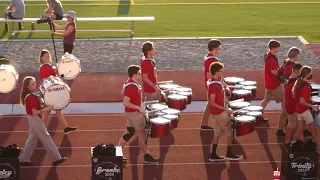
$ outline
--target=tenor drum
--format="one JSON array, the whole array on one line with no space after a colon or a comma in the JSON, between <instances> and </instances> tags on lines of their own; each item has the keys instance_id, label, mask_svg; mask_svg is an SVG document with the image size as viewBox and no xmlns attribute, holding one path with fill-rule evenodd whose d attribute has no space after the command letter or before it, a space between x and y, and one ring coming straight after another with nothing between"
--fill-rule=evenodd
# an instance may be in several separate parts
<instances>
[{"instance_id":1,"label":"tenor drum","mask_svg":"<svg viewBox=\"0 0 320 180\"><path fill-rule=\"evenodd\" d=\"M162 115L162 117L170 120L170 130L174 129L178 127L179 117L178 115L174 114L164 114L166 115Z\"/></svg>"},{"instance_id":2,"label":"tenor drum","mask_svg":"<svg viewBox=\"0 0 320 180\"><path fill-rule=\"evenodd\" d=\"M263 107L261 106L248 106L243 108L244 110L253 111L258 111L262 112L263 111Z\"/></svg>"},{"instance_id":3,"label":"tenor drum","mask_svg":"<svg viewBox=\"0 0 320 180\"><path fill-rule=\"evenodd\" d=\"M0 93L6 94L11 92L16 89L18 83L19 75L13 66L9 65L2 65L4 64L0 65Z\"/></svg>"},{"instance_id":4,"label":"tenor drum","mask_svg":"<svg viewBox=\"0 0 320 180\"><path fill-rule=\"evenodd\" d=\"M179 92L178 95L188 96L186 97L188 97L187 102L187 104L191 104L192 100L192 92Z\"/></svg>"},{"instance_id":5,"label":"tenor drum","mask_svg":"<svg viewBox=\"0 0 320 180\"><path fill-rule=\"evenodd\" d=\"M181 95L177 94L172 94L168 96L168 105L170 108L177 109L181 111L185 109L186 109L186 108L188 97L186 96Z\"/></svg>"},{"instance_id":6,"label":"tenor drum","mask_svg":"<svg viewBox=\"0 0 320 180\"><path fill-rule=\"evenodd\" d=\"M236 110L243 109L245 107L250 106L250 103L245 101L235 101L233 102L229 102L229 105L231 109L235 111Z\"/></svg>"},{"instance_id":7,"label":"tenor drum","mask_svg":"<svg viewBox=\"0 0 320 180\"><path fill-rule=\"evenodd\" d=\"M170 131L170 120L163 117L156 117L151 119L150 118L151 130L150 137L153 138L163 137L163 136L167 135Z\"/></svg>"},{"instance_id":8,"label":"tenor drum","mask_svg":"<svg viewBox=\"0 0 320 180\"><path fill-rule=\"evenodd\" d=\"M176 91L183 92L192 92L192 89L187 87L180 87L182 86L175 88Z\"/></svg>"},{"instance_id":9,"label":"tenor drum","mask_svg":"<svg viewBox=\"0 0 320 180\"><path fill-rule=\"evenodd\" d=\"M246 80L244 78L236 77L225 77L224 80L226 84L233 86L238 84Z\"/></svg>"},{"instance_id":10,"label":"tenor drum","mask_svg":"<svg viewBox=\"0 0 320 180\"><path fill-rule=\"evenodd\" d=\"M320 105L320 96L312 96L312 99L311 97L312 104L319 105Z\"/></svg>"},{"instance_id":11,"label":"tenor drum","mask_svg":"<svg viewBox=\"0 0 320 180\"><path fill-rule=\"evenodd\" d=\"M257 91L257 87L255 86L243 86L244 91L245 90L247 90L251 91L251 95L252 93L251 98L252 99L256 98Z\"/></svg>"},{"instance_id":12,"label":"tenor drum","mask_svg":"<svg viewBox=\"0 0 320 180\"><path fill-rule=\"evenodd\" d=\"M161 113L167 114L171 114L178 115L180 114L180 111L176 109L168 108L167 109L161 110Z\"/></svg>"},{"instance_id":13,"label":"tenor drum","mask_svg":"<svg viewBox=\"0 0 320 180\"><path fill-rule=\"evenodd\" d=\"M169 91L175 90L176 88L181 87L177 84L173 84L170 83L166 84L162 84L158 85L160 89L164 91L167 97L169 95Z\"/></svg>"},{"instance_id":14,"label":"tenor drum","mask_svg":"<svg viewBox=\"0 0 320 180\"><path fill-rule=\"evenodd\" d=\"M256 123L256 125L260 125L262 123L263 119L263 113L260 111L251 111L246 114L246 115L255 117Z\"/></svg>"},{"instance_id":15,"label":"tenor drum","mask_svg":"<svg viewBox=\"0 0 320 180\"><path fill-rule=\"evenodd\" d=\"M246 115L241 115L243 116L239 116L235 117L236 133L237 136L243 136L252 133L254 130L255 132L255 117Z\"/></svg>"},{"instance_id":16,"label":"tenor drum","mask_svg":"<svg viewBox=\"0 0 320 180\"><path fill-rule=\"evenodd\" d=\"M146 109L149 111L154 111L150 113L149 116L151 118L158 116L156 114L156 113L161 111L162 110L169 108L168 106L162 103L156 103L152 104L147 104Z\"/></svg>"},{"instance_id":17,"label":"tenor drum","mask_svg":"<svg viewBox=\"0 0 320 180\"><path fill-rule=\"evenodd\" d=\"M234 90L231 95L231 101L240 99L244 99L244 101L252 102L251 101L252 94L250 90L247 90L241 89L239 90Z\"/></svg>"},{"instance_id":18,"label":"tenor drum","mask_svg":"<svg viewBox=\"0 0 320 180\"><path fill-rule=\"evenodd\" d=\"M49 78L45 79L40 87L40 90L43 95L44 101L44 102L47 106L49 105L53 105L55 110L63 109L63 108L67 107L70 102L71 98L71 90L69 86L59 78L57 77L50 76Z\"/></svg>"},{"instance_id":19,"label":"tenor drum","mask_svg":"<svg viewBox=\"0 0 320 180\"><path fill-rule=\"evenodd\" d=\"M257 84L257 82L255 81L242 81L244 82L240 82L239 84L245 86L256 86Z\"/></svg>"},{"instance_id":20,"label":"tenor drum","mask_svg":"<svg viewBox=\"0 0 320 180\"><path fill-rule=\"evenodd\" d=\"M80 61L78 58L71 54L66 53L63 57L62 55L62 59L60 59L57 65L58 72L61 77L66 80L70 80L74 79L78 76L81 71Z\"/></svg>"},{"instance_id":21,"label":"tenor drum","mask_svg":"<svg viewBox=\"0 0 320 180\"><path fill-rule=\"evenodd\" d=\"M247 115L250 111L241 109L240 110L234 111L233 115L234 117L243 115Z\"/></svg>"}]
</instances>

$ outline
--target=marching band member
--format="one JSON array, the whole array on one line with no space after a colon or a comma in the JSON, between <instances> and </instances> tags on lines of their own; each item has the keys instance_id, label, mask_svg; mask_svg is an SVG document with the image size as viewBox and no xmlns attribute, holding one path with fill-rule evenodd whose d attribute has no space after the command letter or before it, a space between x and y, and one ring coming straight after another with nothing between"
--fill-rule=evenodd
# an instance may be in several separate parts
<instances>
[{"instance_id":1,"label":"marching band member","mask_svg":"<svg viewBox=\"0 0 320 180\"><path fill-rule=\"evenodd\" d=\"M278 53L280 46L280 42L275 40L270 40L268 44L269 48L269 51L265 54L264 61L265 59L264 68L264 76L265 94L264 98L261 103L261 106L263 107L263 111L272 99L274 99L277 103L281 103L282 110L278 121L278 130L276 134L278 136L283 136L286 134L282 131L285 125L287 117L287 113L285 110L283 102L284 100L284 90L283 86L277 76L279 67L278 60L275 54Z\"/></svg>"},{"instance_id":2,"label":"marching band member","mask_svg":"<svg viewBox=\"0 0 320 180\"><path fill-rule=\"evenodd\" d=\"M54 69L51 64L52 62L51 55L49 51L44 49L44 50L41 51L39 56L40 72L40 78L42 81L51 76L56 76L56 73ZM76 130L77 128L77 126L73 127L68 126L68 125L61 110L54 110L56 111L56 115L59 120L59 121L64 127L64 133L67 134ZM47 111L43 113L43 116L45 123L48 118L50 113L50 111Z\"/></svg>"},{"instance_id":3,"label":"marching band member","mask_svg":"<svg viewBox=\"0 0 320 180\"><path fill-rule=\"evenodd\" d=\"M155 59L153 59L153 57L155 53L154 47L152 42L147 41L143 43L142 48L142 52L144 55L141 60L141 68L143 84L143 100L148 101L156 100L160 100L162 91L161 90L157 85L157 76L156 72Z\"/></svg>"},{"instance_id":4,"label":"marching band member","mask_svg":"<svg viewBox=\"0 0 320 180\"><path fill-rule=\"evenodd\" d=\"M221 79L223 71L224 65L218 62L215 62L210 65L211 78L208 81L208 93L209 105L210 111L214 126L214 136L213 143L212 152L210 156L209 161L223 161L224 159L231 160L240 160L243 156L234 155L232 151L232 147L231 126L230 117L234 111L228 109L226 97L224 95L223 85L220 79ZM222 157L218 156L216 152L219 139L221 135L227 135L227 143L228 145L227 150L226 157Z\"/></svg>"},{"instance_id":5,"label":"marching band member","mask_svg":"<svg viewBox=\"0 0 320 180\"><path fill-rule=\"evenodd\" d=\"M126 121L127 131L122 137L119 142L119 146L124 147L131 138L138 136L139 143L141 150L144 154L144 163L157 163L159 160L150 155L148 151L147 146L145 143L146 136L145 133L145 128L146 122L144 118L145 110L141 106L142 101L141 94L141 88L138 83L141 79L140 67L135 65L128 66L128 73L129 79L125 82L124 87L122 91L124 95L123 104L125 108L126 116ZM124 157L123 160L127 160Z\"/></svg>"},{"instance_id":6,"label":"marching band member","mask_svg":"<svg viewBox=\"0 0 320 180\"><path fill-rule=\"evenodd\" d=\"M36 95L32 93L36 90L36 81L34 77L28 76L24 78L20 96L20 104L24 106L26 110L29 126L29 135L24 148L23 152L21 156L21 166L30 166L34 165L29 161L36 147L39 138L43 146L49 155L50 159L54 162L51 165L56 166L64 162L66 158L61 158L60 154L57 148L47 130L43 121L40 116L43 112L50 112L53 108L53 106L49 106L41 109L41 103Z\"/></svg>"},{"instance_id":7,"label":"marching band member","mask_svg":"<svg viewBox=\"0 0 320 180\"><path fill-rule=\"evenodd\" d=\"M295 139L299 139L303 132L305 124L307 125L309 130L311 131L312 137L314 143L318 143L317 138L317 132L314 123L313 117L311 113L310 108L316 109L320 107L319 106L310 104L311 100L311 90L307 82L307 80L311 78L312 76L312 71L311 67L307 66L303 66L301 69L299 78L297 80L294 85L292 91L294 99L295 97L296 103L296 111L298 118L297 131L295 135Z\"/></svg>"},{"instance_id":8,"label":"marching band member","mask_svg":"<svg viewBox=\"0 0 320 180\"><path fill-rule=\"evenodd\" d=\"M207 88L208 90L206 82L210 79L211 75L210 70L210 65L214 62L219 62L218 58L216 56L219 52L221 44L221 41L216 39L211 39L208 43L208 51L209 51L206 55L204 59L203 66L204 64L204 85L207 91ZM202 116L201 125L200 129L203 130L213 130L213 128L209 126L208 125L210 114L209 101L206 105L204 112Z\"/></svg>"},{"instance_id":9,"label":"marching band member","mask_svg":"<svg viewBox=\"0 0 320 180\"><path fill-rule=\"evenodd\" d=\"M298 119L297 114L295 109L296 105L296 102L292 95L292 89L296 81L300 74L300 71L302 67L302 65L298 63L293 64L292 73L290 73L289 81L288 83L284 85L285 91L285 107L288 114L288 122L286 130L285 140L284 142L286 145L290 143L290 142L293 138L293 131L296 130L297 123Z\"/></svg>"}]
</instances>

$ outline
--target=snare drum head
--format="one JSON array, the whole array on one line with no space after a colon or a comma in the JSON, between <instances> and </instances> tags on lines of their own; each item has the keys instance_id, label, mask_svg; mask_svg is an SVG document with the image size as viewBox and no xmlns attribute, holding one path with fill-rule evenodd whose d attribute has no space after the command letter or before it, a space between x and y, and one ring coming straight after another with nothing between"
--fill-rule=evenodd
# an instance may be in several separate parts
<instances>
[{"instance_id":1,"label":"snare drum head","mask_svg":"<svg viewBox=\"0 0 320 180\"><path fill-rule=\"evenodd\" d=\"M166 114L161 116L163 117L170 120L177 119L179 118L179 116L174 114Z\"/></svg>"},{"instance_id":2,"label":"snare drum head","mask_svg":"<svg viewBox=\"0 0 320 180\"><path fill-rule=\"evenodd\" d=\"M262 109L262 106L248 106L243 108L244 110L253 111L262 111L263 107Z\"/></svg>"},{"instance_id":3,"label":"snare drum head","mask_svg":"<svg viewBox=\"0 0 320 180\"><path fill-rule=\"evenodd\" d=\"M311 100L316 103L320 103L320 96L312 96Z\"/></svg>"},{"instance_id":4,"label":"snare drum head","mask_svg":"<svg viewBox=\"0 0 320 180\"><path fill-rule=\"evenodd\" d=\"M185 87L178 87L174 90L182 92L190 92L193 90L191 88Z\"/></svg>"},{"instance_id":5,"label":"snare drum head","mask_svg":"<svg viewBox=\"0 0 320 180\"><path fill-rule=\"evenodd\" d=\"M168 108L168 106L163 104L156 103L154 104L148 104L147 107L148 109L155 110L159 110L160 111Z\"/></svg>"},{"instance_id":6,"label":"snare drum head","mask_svg":"<svg viewBox=\"0 0 320 180\"><path fill-rule=\"evenodd\" d=\"M63 56L63 58L59 61L58 66L58 71L61 76L63 73L64 77L62 78L69 80L73 79L81 72L81 68L79 60L73 56Z\"/></svg>"},{"instance_id":7,"label":"snare drum head","mask_svg":"<svg viewBox=\"0 0 320 180\"><path fill-rule=\"evenodd\" d=\"M235 120L238 122L250 122L255 121L255 117L246 115L243 115L235 117Z\"/></svg>"},{"instance_id":8,"label":"snare drum head","mask_svg":"<svg viewBox=\"0 0 320 180\"><path fill-rule=\"evenodd\" d=\"M250 103L245 101L233 101L235 102L230 102L229 104L231 108L242 108L246 107L250 105Z\"/></svg>"},{"instance_id":9,"label":"snare drum head","mask_svg":"<svg viewBox=\"0 0 320 180\"><path fill-rule=\"evenodd\" d=\"M255 86L257 83L254 81L244 81L240 83L241 85L248 86Z\"/></svg>"},{"instance_id":10,"label":"snare drum head","mask_svg":"<svg viewBox=\"0 0 320 180\"><path fill-rule=\"evenodd\" d=\"M9 93L15 89L16 87L17 82L18 78L18 75L13 67L8 65L1 65L0 72L0 93Z\"/></svg>"},{"instance_id":11,"label":"snare drum head","mask_svg":"<svg viewBox=\"0 0 320 180\"><path fill-rule=\"evenodd\" d=\"M181 87L177 84L163 84L159 85L159 88L162 89L175 89L179 87Z\"/></svg>"},{"instance_id":12,"label":"snare drum head","mask_svg":"<svg viewBox=\"0 0 320 180\"><path fill-rule=\"evenodd\" d=\"M67 86L60 84L55 84L53 85L52 85L46 89L45 88L44 97L44 101L46 105L53 105L54 107L54 109L61 109L65 107L69 104L71 97L70 90Z\"/></svg>"},{"instance_id":13,"label":"snare drum head","mask_svg":"<svg viewBox=\"0 0 320 180\"><path fill-rule=\"evenodd\" d=\"M189 97L182 95L176 94L172 94L168 96L168 99L177 100L181 100L186 99Z\"/></svg>"},{"instance_id":14,"label":"snare drum head","mask_svg":"<svg viewBox=\"0 0 320 180\"><path fill-rule=\"evenodd\" d=\"M250 90L240 89L239 90L235 90L231 93L238 95L246 95L251 94L251 91Z\"/></svg>"},{"instance_id":15,"label":"snare drum head","mask_svg":"<svg viewBox=\"0 0 320 180\"><path fill-rule=\"evenodd\" d=\"M320 90L320 84L310 84L312 88L312 90Z\"/></svg>"},{"instance_id":16,"label":"snare drum head","mask_svg":"<svg viewBox=\"0 0 320 180\"><path fill-rule=\"evenodd\" d=\"M177 94L185 96L191 96L193 94L191 92L187 92L181 91L182 92L178 92Z\"/></svg>"},{"instance_id":17,"label":"snare drum head","mask_svg":"<svg viewBox=\"0 0 320 180\"><path fill-rule=\"evenodd\" d=\"M262 112L256 111L250 111L252 112L248 112L247 115L250 116L259 117L257 116L262 116Z\"/></svg>"},{"instance_id":18,"label":"snare drum head","mask_svg":"<svg viewBox=\"0 0 320 180\"><path fill-rule=\"evenodd\" d=\"M243 86L243 89L248 90L256 90L258 88L255 86Z\"/></svg>"},{"instance_id":19,"label":"snare drum head","mask_svg":"<svg viewBox=\"0 0 320 180\"><path fill-rule=\"evenodd\" d=\"M236 77L225 77L224 80L226 83L230 83L237 84L241 82L245 81L244 78Z\"/></svg>"},{"instance_id":20,"label":"snare drum head","mask_svg":"<svg viewBox=\"0 0 320 180\"><path fill-rule=\"evenodd\" d=\"M154 124L168 124L172 121L163 117L156 117L151 119L150 118L150 122Z\"/></svg>"},{"instance_id":21,"label":"snare drum head","mask_svg":"<svg viewBox=\"0 0 320 180\"><path fill-rule=\"evenodd\" d=\"M168 108L161 111L162 112L166 114L179 114L180 112L181 111L176 109L170 108Z\"/></svg>"}]
</instances>

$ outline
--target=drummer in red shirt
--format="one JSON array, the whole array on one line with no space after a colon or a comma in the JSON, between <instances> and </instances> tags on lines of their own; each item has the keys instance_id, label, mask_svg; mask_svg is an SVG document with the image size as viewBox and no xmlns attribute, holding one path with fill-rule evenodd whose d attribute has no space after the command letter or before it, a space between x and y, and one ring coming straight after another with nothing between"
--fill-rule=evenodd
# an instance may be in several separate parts
<instances>
[{"instance_id":1,"label":"drummer in red shirt","mask_svg":"<svg viewBox=\"0 0 320 180\"><path fill-rule=\"evenodd\" d=\"M296 62L300 59L299 58L301 51L299 48L295 47L291 47L288 51L287 56L288 57L283 63L282 67L280 69L281 73L282 71L282 76L286 79L288 79L290 77L293 70L293 67L295 63Z\"/></svg>"},{"instance_id":2,"label":"drummer in red shirt","mask_svg":"<svg viewBox=\"0 0 320 180\"><path fill-rule=\"evenodd\" d=\"M300 76L299 77L294 85L293 90L292 89L293 96L296 100L296 110L295 108L298 117L297 132L296 131L295 139L299 139L303 133L304 128L305 124L306 124L311 132L313 141L314 143L318 143L317 136L317 132L314 124L314 120L310 110L310 108L316 109L320 109L318 105L313 105L309 102L311 102L311 90L307 82L307 80L311 78L312 76L312 71L311 67L307 66L303 66L300 72Z\"/></svg>"},{"instance_id":3,"label":"drummer in red shirt","mask_svg":"<svg viewBox=\"0 0 320 180\"><path fill-rule=\"evenodd\" d=\"M138 136L139 144L141 150L144 154L144 163L157 163L159 160L151 156L148 151L147 146L145 143L145 128L146 122L144 118L145 110L141 106L142 101L141 96L141 88L138 82L141 78L140 66L132 65L128 67L128 73L129 79L125 83L122 92L124 96L123 102L124 108L125 106L126 122L127 132L121 137L119 144L122 148L126 145L128 141L137 135ZM123 160L127 160L124 157Z\"/></svg>"},{"instance_id":4,"label":"drummer in red shirt","mask_svg":"<svg viewBox=\"0 0 320 180\"><path fill-rule=\"evenodd\" d=\"M141 59L141 68L143 84L143 100L145 101L160 100L163 93L159 87L158 88L157 84L156 63L154 58L153 57L155 53L155 50L152 42L146 41L148 42L144 42L141 49L144 56Z\"/></svg>"},{"instance_id":5,"label":"drummer in red shirt","mask_svg":"<svg viewBox=\"0 0 320 180\"><path fill-rule=\"evenodd\" d=\"M43 81L51 76L56 76L56 72L54 68L51 64L52 63L51 56L50 52L49 51L44 49L44 50L41 51L39 56L40 72L40 79ZM56 111L56 115L59 120L59 122L63 125L64 129L64 133L67 134L76 130L77 129L76 125L75 127L69 127L63 115L61 110L54 110ZM47 111L43 113L43 118L45 122L48 118L50 113L50 111Z\"/></svg>"},{"instance_id":6,"label":"drummer in red shirt","mask_svg":"<svg viewBox=\"0 0 320 180\"><path fill-rule=\"evenodd\" d=\"M209 105L210 111L214 126L214 136L213 143L212 152L210 156L209 161L222 161L226 159L229 160L240 160L243 156L234 155L232 151L231 122L231 117L230 117L233 112L227 106L227 101L224 95L224 90L223 85L220 79L221 79L223 71L224 65L218 62L215 62L210 65L211 79L207 81L208 89L208 93ZM221 135L227 135L227 145L228 143L226 157L222 157L218 156L216 152L219 139Z\"/></svg>"},{"instance_id":7,"label":"drummer in red shirt","mask_svg":"<svg viewBox=\"0 0 320 180\"><path fill-rule=\"evenodd\" d=\"M296 107L296 101L293 97L292 94L292 90L295 83L300 74L300 71L302 67L302 65L298 63L296 63L293 65L292 72L288 80L289 81L288 83L284 85L285 91L285 107L288 114L288 122L286 130L285 141L283 142L287 145L289 144L292 139L293 141L293 131L296 130L297 122L298 119L297 114L295 109Z\"/></svg>"},{"instance_id":8,"label":"drummer in red shirt","mask_svg":"<svg viewBox=\"0 0 320 180\"><path fill-rule=\"evenodd\" d=\"M265 95L263 101L262 100L261 105L263 109L264 110L271 100L274 99L277 103L281 103L282 110L278 121L279 127L279 128L276 134L278 136L283 136L286 134L282 131L285 125L287 117L287 113L285 110L283 102L284 102L284 88L277 76L278 74L279 66L277 57L275 55L279 50L280 46L280 42L275 40L270 40L268 44L269 48L269 50L265 55L264 60L265 58L264 67L264 77L265 91Z\"/></svg>"},{"instance_id":9,"label":"drummer in red shirt","mask_svg":"<svg viewBox=\"0 0 320 180\"><path fill-rule=\"evenodd\" d=\"M211 39L208 43L208 52L204 58L203 64L204 66L204 85L207 91L207 86L206 82L210 79L211 75L210 70L210 65L214 62L219 62L218 58L216 56L219 52L220 51L221 41L216 39ZM201 125L200 129L203 130L213 130L213 128L209 126L208 127L208 123L210 115L209 103L207 103L203 113L201 121Z\"/></svg>"}]
</instances>

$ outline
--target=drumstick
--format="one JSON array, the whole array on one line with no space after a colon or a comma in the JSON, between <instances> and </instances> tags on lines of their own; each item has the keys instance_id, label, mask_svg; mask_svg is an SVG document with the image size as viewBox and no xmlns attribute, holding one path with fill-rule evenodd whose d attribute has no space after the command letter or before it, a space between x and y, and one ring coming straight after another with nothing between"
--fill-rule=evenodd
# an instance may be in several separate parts
<instances>
[{"instance_id":1,"label":"drumstick","mask_svg":"<svg viewBox=\"0 0 320 180\"><path fill-rule=\"evenodd\" d=\"M167 81L161 81L156 83L158 84L162 84L169 83L173 83L173 81L171 80Z\"/></svg>"}]
</instances>

